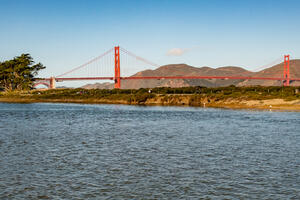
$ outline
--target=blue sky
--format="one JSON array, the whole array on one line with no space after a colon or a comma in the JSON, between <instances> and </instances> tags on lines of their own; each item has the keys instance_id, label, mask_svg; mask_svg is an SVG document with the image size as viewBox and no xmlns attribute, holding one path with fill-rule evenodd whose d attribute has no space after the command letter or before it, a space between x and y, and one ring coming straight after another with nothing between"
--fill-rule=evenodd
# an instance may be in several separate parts
<instances>
[{"instance_id":1,"label":"blue sky","mask_svg":"<svg viewBox=\"0 0 300 200\"><path fill-rule=\"evenodd\" d=\"M121 46L160 65L174 63L184 63L199 67L203 66L218 67L231 65L244 67L250 70L270 62L287 53L291 54L291 58L300 58L300 1L296 0L205 0L175 0L171 1L165 0L118 0L112 1L72 0L0 0L0 61L6 60L23 53L30 53L36 61L41 62L48 68L39 75L45 77L59 74L79 65L117 45Z\"/></svg>"}]
</instances>

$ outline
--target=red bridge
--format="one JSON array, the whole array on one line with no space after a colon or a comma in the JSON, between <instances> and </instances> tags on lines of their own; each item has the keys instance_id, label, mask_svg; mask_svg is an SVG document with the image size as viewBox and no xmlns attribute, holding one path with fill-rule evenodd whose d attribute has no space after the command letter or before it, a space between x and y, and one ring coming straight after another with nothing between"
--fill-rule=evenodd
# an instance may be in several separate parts
<instances>
[{"instance_id":1,"label":"red bridge","mask_svg":"<svg viewBox=\"0 0 300 200\"><path fill-rule=\"evenodd\" d=\"M121 80L153 79L221 79L226 80L230 79L251 80L277 80L282 81L284 86L289 86L291 81L300 81L300 78L290 78L290 56L285 54L284 58L284 62L283 77L254 77L232 76L121 76L121 62L120 55L122 52L125 56L123 59L128 66L133 66L133 63L139 62L145 64L156 67L159 67L159 65L155 64L128 51L121 47L117 46L109 50L103 54L86 63L75 68L69 71L55 77L46 78L42 78L35 81L34 87L40 85L44 85L51 89L55 88L56 82L68 81L81 80L112 80L115 82L114 87L119 89L121 86ZM132 63L128 57L134 58ZM95 76L95 74L100 74L103 76ZM85 73L85 76L81 75Z\"/></svg>"}]
</instances>

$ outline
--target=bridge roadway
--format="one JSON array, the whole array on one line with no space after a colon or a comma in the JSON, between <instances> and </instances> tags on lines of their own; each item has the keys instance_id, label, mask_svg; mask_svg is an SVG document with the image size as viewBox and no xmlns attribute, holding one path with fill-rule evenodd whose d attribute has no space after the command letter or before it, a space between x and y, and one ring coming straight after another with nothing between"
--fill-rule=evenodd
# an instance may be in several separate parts
<instances>
[{"instance_id":1,"label":"bridge roadway","mask_svg":"<svg viewBox=\"0 0 300 200\"><path fill-rule=\"evenodd\" d=\"M87 77L59 78L54 78L56 82L68 81L85 80L114 80L118 78L122 80L129 80L158 79L219 79L226 80L230 79L243 80L278 80L283 81L287 79L285 78L263 77L247 77L237 76L233 77L223 76L161 76L157 77L153 76L145 77L139 77L132 76L128 77ZM290 81L300 81L300 78L289 78ZM44 78L42 79L38 79L41 80L50 81L50 78Z\"/></svg>"}]
</instances>

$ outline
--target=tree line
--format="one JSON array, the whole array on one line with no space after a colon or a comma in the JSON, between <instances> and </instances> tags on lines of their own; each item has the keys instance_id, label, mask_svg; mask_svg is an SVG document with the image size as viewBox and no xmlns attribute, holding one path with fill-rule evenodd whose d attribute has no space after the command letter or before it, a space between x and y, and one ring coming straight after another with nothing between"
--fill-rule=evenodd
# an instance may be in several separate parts
<instances>
[{"instance_id":1,"label":"tree line","mask_svg":"<svg viewBox=\"0 0 300 200\"><path fill-rule=\"evenodd\" d=\"M2 62L0 62L0 87L1 89L6 91L19 90L25 90L32 89L35 78L40 70L45 69L45 65L44 67L41 63L34 64L33 58L28 54L21 54L21 55L13 58L13 59Z\"/></svg>"}]
</instances>

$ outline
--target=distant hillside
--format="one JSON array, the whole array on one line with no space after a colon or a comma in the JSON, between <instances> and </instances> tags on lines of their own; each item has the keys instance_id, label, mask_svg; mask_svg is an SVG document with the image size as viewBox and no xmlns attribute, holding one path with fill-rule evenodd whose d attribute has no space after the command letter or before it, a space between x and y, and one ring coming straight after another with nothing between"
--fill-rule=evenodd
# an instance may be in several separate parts
<instances>
[{"instance_id":1,"label":"distant hillside","mask_svg":"<svg viewBox=\"0 0 300 200\"><path fill-rule=\"evenodd\" d=\"M162 66L154 70L147 70L141 71L133 75L135 77L160 76L239 76L262 77L283 77L283 62L270 68L257 72L252 72L244 69L240 67L229 66L217 68L203 67L199 68L191 66L184 64L173 64ZM121 88L125 89L129 89L163 87L180 87L197 86L216 87L232 85L243 86L256 85L275 86L282 85L281 81L258 80L221 80L215 79L209 80L203 79L170 79L164 80L160 79L156 80L122 80ZM296 77L300 78L300 60L290 60L290 70L291 78ZM106 89L113 88L113 83L97 83L83 86L83 88L91 89L92 88L101 88ZM299 86L300 82L291 82L291 85Z\"/></svg>"},{"instance_id":2,"label":"distant hillside","mask_svg":"<svg viewBox=\"0 0 300 200\"><path fill-rule=\"evenodd\" d=\"M96 88L101 89L112 89L114 88L114 84L106 82L107 83L101 83L89 84L82 86L82 88L89 89L98 89Z\"/></svg>"},{"instance_id":3,"label":"distant hillside","mask_svg":"<svg viewBox=\"0 0 300 200\"><path fill-rule=\"evenodd\" d=\"M284 65L284 63L280 63L280 64L274 66L263 70L252 74L253 77L283 77ZM265 80L246 80L238 84L238 86L257 85L270 86L278 86L282 85L281 81ZM291 60L290 63L290 77L293 78L300 78L300 60L298 59L296 60ZM300 82L298 81L296 82L291 82L290 85L293 86L300 86Z\"/></svg>"},{"instance_id":4,"label":"distant hillside","mask_svg":"<svg viewBox=\"0 0 300 200\"><path fill-rule=\"evenodd\" d=\"M154 70L147 70L139 72L132 76L138 77L157 76L235 76L239 75L248 76L253 73L244 69L239 67L231 67L231 66L214 69L209 67L204 67L198 68L194 67L184 64L174 64L162 66ZM122 81L122 88L140 88L151 87L149 88L158 87L179 87L196 86L198 85L210 87L215 87L225 85L238 84L241 80L218 80L184 79L169 79L165 80L128 80Z\"/></svg>"}]
</instances>

